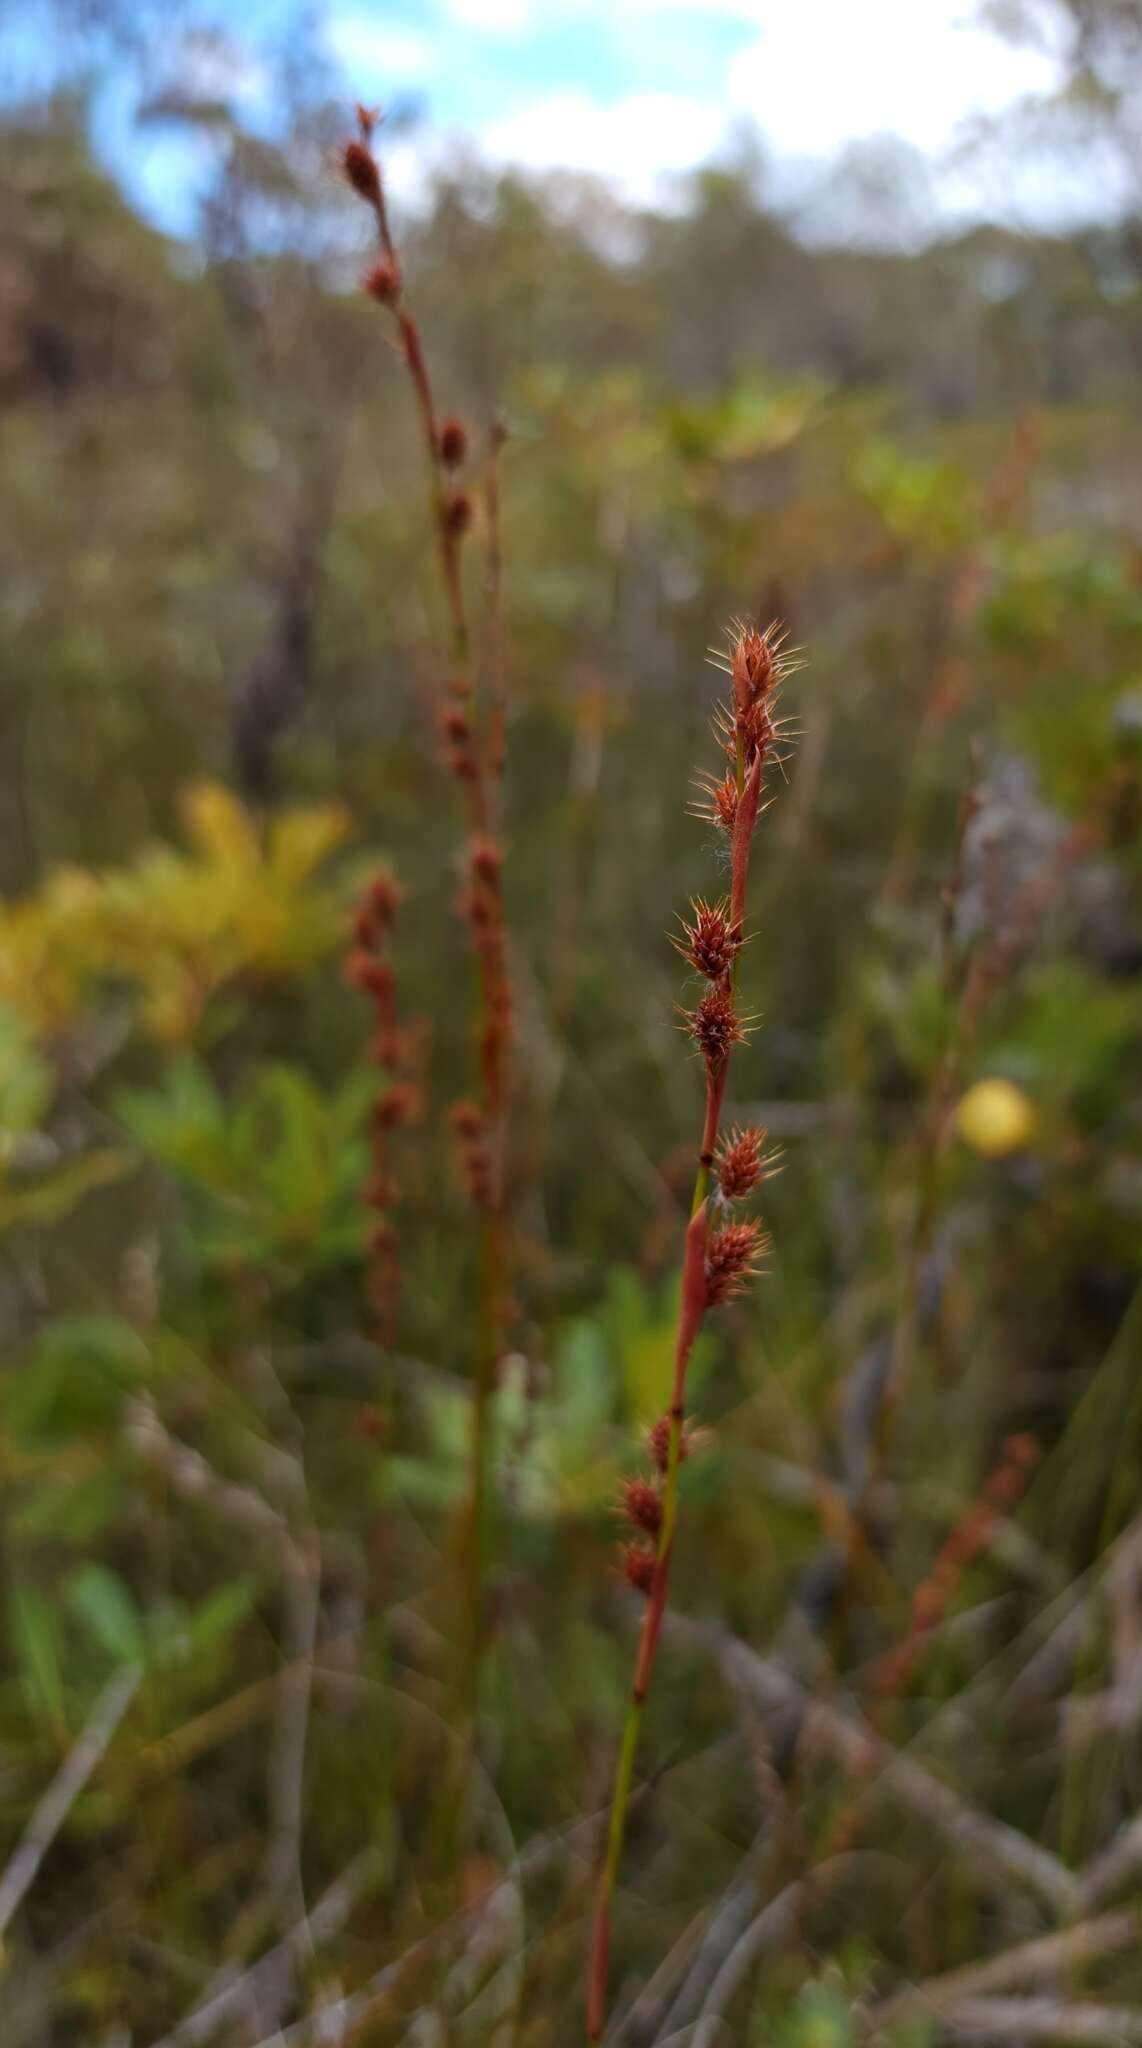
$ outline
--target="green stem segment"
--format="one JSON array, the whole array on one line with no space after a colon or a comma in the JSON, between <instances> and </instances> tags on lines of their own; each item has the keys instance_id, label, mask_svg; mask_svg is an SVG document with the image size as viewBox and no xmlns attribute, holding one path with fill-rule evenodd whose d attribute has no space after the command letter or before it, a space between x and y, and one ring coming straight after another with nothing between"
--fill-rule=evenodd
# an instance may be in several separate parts
<instances>
[{"instance_id":1,"label":"green stem segment","mask_svg":"<svg viewBox=\"0 0 1142 2048\"><path fill-rule=\"evenodd\" d=\"M662 1501L662 1519L656 1548L655 1569L646 1606L616 1772L606 1853L600 1879L591 1955L588 2001L588 2038L592 2043L600 2038L604 2020L612 1902L622 1849L643 1712L665 1609L678 1507L686 1376L693 1347L706 1309L705 1255L707 1228L708 1147L704 1146L696 1177L691 1220L687 1228ZM707 1128L720 1107L723 1080L708 1079Z\"/></svg>"}]
</instances>

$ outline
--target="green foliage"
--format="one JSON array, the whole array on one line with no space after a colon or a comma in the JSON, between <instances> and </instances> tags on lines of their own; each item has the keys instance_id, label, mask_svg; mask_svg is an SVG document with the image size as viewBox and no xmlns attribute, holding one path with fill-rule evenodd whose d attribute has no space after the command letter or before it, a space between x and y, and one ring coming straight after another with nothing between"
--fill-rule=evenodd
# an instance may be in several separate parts
<instances>
[{"instance_id":1,"label":"green foliage","mask_svg":"<svg viewBox=\"0 0 1142 2048\"><path fill-rule=\"evenodd\" d=\"M408 237L408 281L443 400L477 426L501 410L508 740L505 872L518 1029L509 1160L513 1313L495 1390L486 1666L474 1730L466 1705L474 1228L449 1141L447 1107L473 1090L468 961L455 903L462 822L430 728L445 673L422 454L372 308L344 290L346 241L316 105L281 149L214 96L180 110L212 170L208 233L191 255L146 228L92 163L76 111L0 123L9 208L0 232L4 789L0 926L0 1430L7 1576L0 1695L6 1855L113 1671L138 1666L141 1687L8 1928L0 1969L12 2048L164 2038L209 1985L235 1980L306 1913L316 1948L218 2043L268 2035L394 1963L376 2038L579 2044L588 1844L629 1691L632 1602L615 1567L615 1502L668 1389L702 1077L673 1024L692 993L664 935L690 895L727 886L708 828L683 818L694 769L711 766L709 646L738 612L783 619L809 659L786 693L800 747L763 827L741 998L759 1026L735 1070L730 1116L766 1120L787 1161L762 1204L776 1247L758 1294L710 1320L688 1382L707 1441L685 1467L672 1601L693 1627L664 1632L616 1921L615 1981L673 2002L786 1885L803 1883L795 1935L739 1972L721 2020L726 2040L849 2048L866 2027L898 2048L927 2048L936 2021L878 2021L878 2001L1048 1928L1052 1908L974 1852L990 1821L1077 1867L1132 1824L1135 1627L1116 1540L1137 1525L1140 1466L1142 619L1138 559L1140 301L1126 231L1039 239L983 229L907 255L803 247L732 170L696 180L687 210L628 219L610 198L465 171ZM425 1116L391 1143L401 1288L394 1345L380 1349L369 1307L368 1115L379 1085L368 1005L338 972L350 901L372 866L350 835L383 848L406 889L392 948L401 1020L426 1020ZM829 1752L828 1714L858 1708L977 1818L950 1837L895 1778ZM1042 1461L961 1570L966 1530L1007 1438L1033 1438ZM717 1654L727 1632L822 1702L818 1717L771 1710ZM933 1578L948 1599L898 1694L881 1681ZM315 1904L372 1847L376 1877L328 1943ZM1138 1958L1110 1951L1089 1995L1138 2006ZM477 462L463 573L478 618L486 530ZM956 814L968 788L980 802L956 859ZM847 1577L839 1564L858 1514L869 1532ZM282 108L317 68L295 62Z\"/></svg>"},{"instance_id":2,"label":"green foliage","mask_svg":"<svg viewBox=\"0 0 1142 2048\"><path fill-rule=\"evenodd\" d=\"M283 1287L296 1284L359 1253L364 1225L359 1195L369 1166L363 1129L365 1111L376 1082L366 1071L358 1072L327 1096L303 1070L271 1063L252 1074L234 1099L226 1100L203 1065L187 1057L172 1062L159 1088L121 1094L116 1107L126 1128L152 1158L184 1184L194 1203L194 1240L205 1262L226 1268L246 1266Z\"/></svg>"}]
</instances>

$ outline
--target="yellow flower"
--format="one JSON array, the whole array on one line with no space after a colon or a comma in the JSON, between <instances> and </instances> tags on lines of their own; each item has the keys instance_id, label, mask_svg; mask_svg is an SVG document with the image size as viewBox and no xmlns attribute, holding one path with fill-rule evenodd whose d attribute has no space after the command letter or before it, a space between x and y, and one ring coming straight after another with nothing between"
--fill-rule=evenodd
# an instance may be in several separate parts
<instances>
[{"instance_id":1,"label":"yellow flower","mask_svg":"<svg viewBox=\"0 0 1142 2048\"><path fill-rule=\"evenodd\" d=\"M1036 1124L1035 1108L1028 1097L1010 1081L1000 1077L992 1077L977 1082L960 1099L955 1114L956 1125L962 1139L985 1158L1001 1158L1025 1146L1033 1135Z\"/></svg>"}]
</instances>

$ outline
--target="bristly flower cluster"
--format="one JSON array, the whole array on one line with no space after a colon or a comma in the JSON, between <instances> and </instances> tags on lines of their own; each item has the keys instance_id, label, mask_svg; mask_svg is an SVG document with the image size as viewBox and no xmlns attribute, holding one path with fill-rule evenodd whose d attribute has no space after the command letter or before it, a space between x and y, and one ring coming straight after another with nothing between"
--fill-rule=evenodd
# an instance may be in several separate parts
<instances>
[{"instance_id":1,"label":"bristly flower cluster","mask_svg":"<svg viewBox=\"0 0 1142 2048\"><path fill-rule=\"evenodd\" d=\"M781 759L780 744L785 727L777 715L781 684L797 665L784 647L782 636L774 626L764 631L738 624L732 630L727 650L714 654L715 664L730 676L730 697L716 708L713 722L716 735L731 765L720 775L706 773L698 778L699 799L693 810L732 841L741 804L755 763L760 764L757 787L771 758ZM755 808L748 824L751 833L758 814Z\"/></svg>"},{"instance_id":2,"label":"bristly flower cluster","mask_svg":"<svg viewBox=\"0 0 1142 2048\"><path fill-rule=\"evenodd\" d=\"M378 1341L383 1348L390 1346L400 1286L398 1246L390 1215L400 1192L388 1158L392 1133L419 1117L421 1106L419 1075L423 1043L421 1026L401 1026L397 1010L395 977L388 949L402 891L389 875L379 875L369 884L352 916L350 949L345 962L345 979L369 999L373 1009L373 1029L368 1056L384 1077L369 1116L371 1171L363 1196L372 1217L369 1235L369 1295Z\"/></svg>"},{"instance_id":3,"label":"bristly flower cluster","mask_svg":"<svg viewBox=\"0 0 1142 2048\"><path fill-rule=\"evenodd\" d=\"M636 1590L649 1594L653 1579L657 1545L662 1526L663 1512L662 1486L668 1469L671 1421L669 1414L664 1414L647 1430L646 1451L652 1469L649 1476L635 1475L625 1480L620 1496L619 1511L631 1534L620 1548L620 1564L623 1575ZM679 1442L679 1462L683 1461L701 1447L702 1434L684 1425Z\"/></svg>"}]
</instances>

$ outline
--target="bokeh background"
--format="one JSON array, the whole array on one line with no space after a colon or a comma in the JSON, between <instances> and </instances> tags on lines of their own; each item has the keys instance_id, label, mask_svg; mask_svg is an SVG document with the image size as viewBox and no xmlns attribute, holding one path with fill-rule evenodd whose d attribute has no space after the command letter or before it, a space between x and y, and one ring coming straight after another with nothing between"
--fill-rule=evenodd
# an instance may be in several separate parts
<instances>
[{"instance_id":1,"label":"bokeh background","mask_svg":"<svg viewBox=\"0 0 1142 2048\"><path fill-rule=\"evenodd\" d=\"M349 2042L553 2047L582 2040L582 1976L600 1813L606 1806L639 1614L615 1566L615 1494L663 1404L702 1078L676 1019L687 971L667 942L690 894L720 887L709 827L687 814L694 774L714 764L708 651L736 615L782 622L805 661L785 708L798 729L763 824L742 976L757 1030L735 1066L731 1113L767 1124L786 1168L765 1191L774 1244L763 1283L710 1321L691 1382L708 1434L686 1473L671 1602L615 1915L611 2041L917 2047L952 2033L981 2041L1142 2039L1142 26L1136 0L9 5L0 71L0 1950L5 2048ZM456 793L441 764L432 708L448 667L415 415L380 309L358 292L369 218L337 177L353 103L372 100L410 288L441 402L467 419L477 450L499 418L507 681L506 881L517 1035L509 1153L511 1339L499 1366L487 1643L475 1734L460 1707L476 1233L448 1128L448 1105L469 1088ZM405 889L393 954L404 1013L424 1020L424 1118L400 1135L399 1316L380 1349L367 1301L368 1009L342 976L350 906L388 866ZM464 544L478 617L484 588L485 513Z\"/></svg>"}]
</instances>

